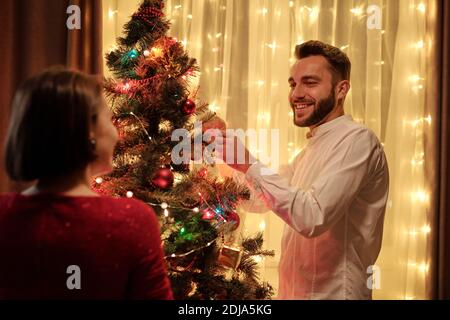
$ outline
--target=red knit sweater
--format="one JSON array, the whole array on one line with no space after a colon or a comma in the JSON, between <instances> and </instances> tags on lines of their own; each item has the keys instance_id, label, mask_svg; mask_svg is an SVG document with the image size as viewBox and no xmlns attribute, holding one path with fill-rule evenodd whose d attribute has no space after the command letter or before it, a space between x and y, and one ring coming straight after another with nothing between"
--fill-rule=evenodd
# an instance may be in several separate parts
<instances>
[{"instance_id":1,"label":"red knit sweater","mask_svg":"<svg viewBox=\"0 0 450 320\"><path fill-rule=\"evenodd\" d=\"M15 193L0 195L0 299L172 299L172 293L164 264L158 223L154 212L142 202L132 199L121 199L106 197L74 197L55 194L42 194L27 196ZM77 278L81 288L77 289Z\"/></svg>"}]
</instances>

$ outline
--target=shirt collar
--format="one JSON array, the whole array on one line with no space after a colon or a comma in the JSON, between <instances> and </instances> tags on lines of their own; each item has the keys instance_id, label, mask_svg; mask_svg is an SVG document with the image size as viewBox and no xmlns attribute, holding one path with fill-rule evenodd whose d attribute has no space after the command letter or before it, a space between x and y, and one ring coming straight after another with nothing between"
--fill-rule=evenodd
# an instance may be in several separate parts
<instances>
[{"instance_id":1,"label":"shirt collar","mask_svg":"<svg viewBox=\"0 0 450 320\"><path fill-rule=\"evenodd\" d=\"M351 121L352 119L351 115L342 115L328 122L322 124L314 128L308 132L307 133L306 137L308 138L306 139L314 138L320 136L329 131L332 130L342 123L346 121Z\"/></svg>"}]
</instances>

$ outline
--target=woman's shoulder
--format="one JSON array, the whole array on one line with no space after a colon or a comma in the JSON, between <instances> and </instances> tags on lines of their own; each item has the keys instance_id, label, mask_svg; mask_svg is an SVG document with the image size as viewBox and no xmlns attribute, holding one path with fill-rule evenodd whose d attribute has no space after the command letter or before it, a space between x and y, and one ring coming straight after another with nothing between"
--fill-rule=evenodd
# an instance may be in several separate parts
<instances>
[{"instance_id":1,"label":"woman's shoulder","mask_svg":"<svg viewBox=\"0 0 450 320\"><path fill-rule=\"evenodd\" d=\"M0 208L3 209L4 209L11 206L11 204L15 198L20 194L12 192L7 192L5 193L0 193Z\"/></svg>"},{"instance_id":2,"label":"woman's shoulder","mask_svg":"<svg viewBox=\"0 0 450 320\"><path fill-rule=\"evenodd\" d=\"M72 196L54 193L43 193L31 195L26 195L19 193L10 192L8 193L0 193L0 208L5 209L11 209L23 207L28 207L26 208L47 206L51 203L54 208L62 207L67 208L67 206L94 212L100 215L105 212L110 216L123 217L129 215L133 215L135 219L139 217L154 216L154 211L150 206L140 200L133 198L124 198L101 195L79 196Z\"/></svg>"},{"instance_id":3,"label":"woman's shoulder","mask_svg":"<svg viewBox=\"0 0 450 320\"><path fill-rule=\"evenodd\" d=\"M112 206L117 208L120 212L130 213L136 218L140 217L143 218L148 218L149 215L152 218L156 217L155 213L153 209L150 205L146 203L141 200L133 198L120 198L114 197L102 196L102 201L108 203Z\"/></svg>"}]
</instances>

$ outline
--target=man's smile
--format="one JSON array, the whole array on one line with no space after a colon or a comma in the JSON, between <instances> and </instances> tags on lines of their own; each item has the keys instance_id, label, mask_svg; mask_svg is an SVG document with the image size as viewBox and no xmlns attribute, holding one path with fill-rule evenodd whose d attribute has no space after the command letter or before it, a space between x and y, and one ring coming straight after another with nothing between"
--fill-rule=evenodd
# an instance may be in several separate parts
<instances>
[{"instance_id":1,"label":"man's smile","mask_svg":"<svg viewBox=\"0 0 450 320\"><path fill-rule=\"evenodd\" d=\"M297 110L302 110L312 106L314 106L315 103L313 102L304 102L300 103L297 103L293 104L294 109Z\"/></svg>"}]
</instances>

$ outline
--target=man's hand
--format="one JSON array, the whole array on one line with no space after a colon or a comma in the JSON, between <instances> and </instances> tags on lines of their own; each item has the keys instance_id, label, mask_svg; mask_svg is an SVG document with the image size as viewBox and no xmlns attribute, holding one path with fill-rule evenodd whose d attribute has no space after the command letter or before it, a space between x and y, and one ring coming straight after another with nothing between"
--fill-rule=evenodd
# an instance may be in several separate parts
<instances>
[{"instance_id":1,"label":"man's hand","mask_svg":"<svg viewBox=\"0 0 450 320\"><path fill-rule=\"evenodd\" d=\"M216 137L215 140L216 145L215 152L216 158L223 160L225 163L234 169L244 173L246 173L250 166L255 162L256 162L256 158L252 155L238 137L229 134L227 135L225 131L221 131L223 137Z\"/></svg>"},{"instance_id":2,"label":"man's hand","mask_svg":"<svg viewBox=\"0 0 450 320\"><path fill-rule=\"evenodd\" d=\"M201 129L201 133L196 134L196 136L204 135L206 131L211 130L225 131L227 127L226 122L221 118L217 115L215 115L207 121L203 122ZM190 156L192 161L202 161L205 150L204 150L206 142L203 142L203 137L200 138L202 144L201 148L195 148L194 145L196 139L193 135L191 145L191 149L192 151Z\"/></svg>"},{"instance_id":3,"label":"man's hand","mask_svg":"<svg viewBox=\"0 0 450 320\"><path fill-rule=\"evenodd\" d=\"M223 119L216 115L211 118L211 119L207 121L202 124L202 132L204 132L208 130L209 129L217 129L221 131L225 131L227 127L226 123Z\"/></svg>"}]
</instances>

